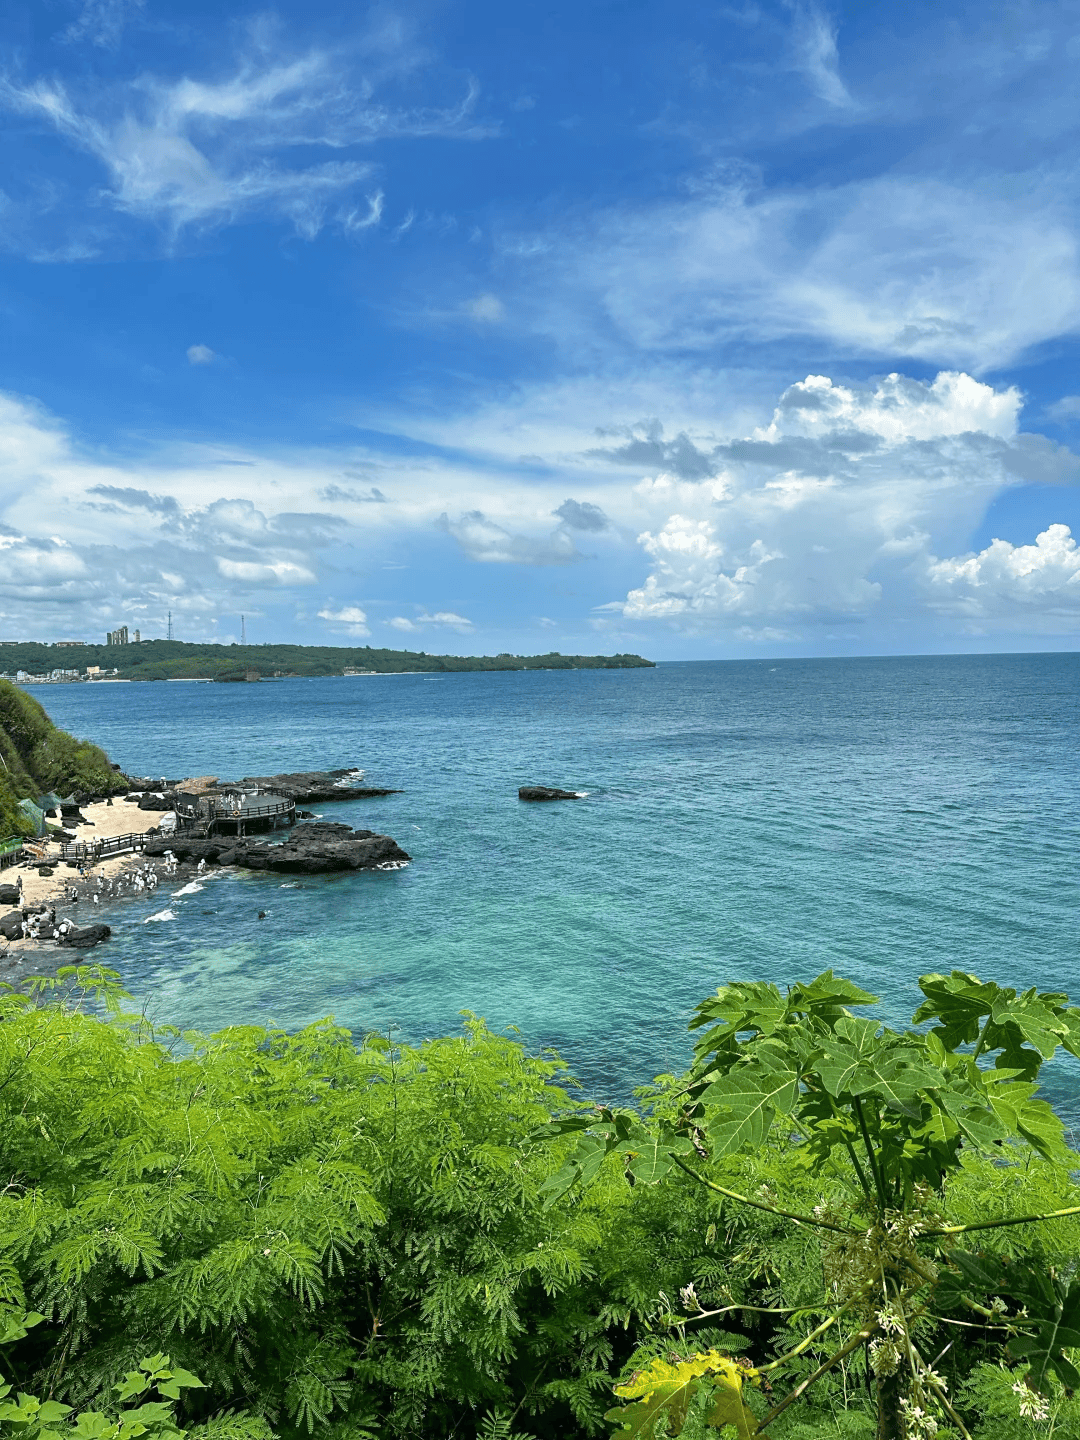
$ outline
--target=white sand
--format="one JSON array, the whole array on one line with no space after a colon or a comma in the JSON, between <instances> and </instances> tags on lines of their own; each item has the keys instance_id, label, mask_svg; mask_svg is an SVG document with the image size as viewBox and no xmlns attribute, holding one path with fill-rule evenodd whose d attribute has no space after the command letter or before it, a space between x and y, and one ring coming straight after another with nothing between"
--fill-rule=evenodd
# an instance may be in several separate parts
<instances>
[{"instance_id":1,"label":"white sand","mask_svg":"<svg viewBox=\"0 0 1080 1440\"><path fill-rule=\"evenodd\" d=\"M137 804L117 796L111 805L106 801L83 806L81 813L94 824L73 827L78 841L88 843L96 839L106 839L130 833L142 834L160 824L163 812L140 810ZM70 870L60 858L59 843L49 842L44 863L57 866L52 877L39 876L36 867L8 867L0 872L0 884L13 884L22 879L24 904L37 905L62 901L68 888L77 878L77 871ZM116 856L106 857L93 866L84 863L84 875L112 877L142 860L140 852L129 852ZM9 942L17 947L33 942Z\"/></svg>"}]
</instances>

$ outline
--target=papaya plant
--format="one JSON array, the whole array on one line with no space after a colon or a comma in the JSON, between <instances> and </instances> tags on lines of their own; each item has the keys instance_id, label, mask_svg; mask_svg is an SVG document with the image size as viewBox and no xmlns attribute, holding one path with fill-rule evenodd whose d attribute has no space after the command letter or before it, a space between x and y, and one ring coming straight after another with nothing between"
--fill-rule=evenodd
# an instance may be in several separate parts
<instances>
[{"instance_id":1,"label":"papaya plant","mask_svg":"<svg viewBox=\"0 0 1080 1440\"><path fill-rule=\"evenodd\" d=\"M1036 1409L1053 1388L1080 1388L1080 1374L1069 1352L1080 1347L1080 1276L1056 1272L994 1244L1007 1230L1080 1214L1080 1203L1041 1213L959 1221L950 1212L951 1184L972 1151L1012 1162L1022 1155L1061 1168L1070 1162L1062 1122L1038 1092L1040 1067L1060 1049L1080 1057L1080 1012L1060 993L1018 992L958 971L921 977L923 1000L908 1028L898 1031L854 1012L877 1003L876 997L828 970L808 984L731 983L697 1007L691 1029L700 1030L690 1073L662 1097L654 1119L606 1107L556 1120L545 1129L548 1136L577 1136L576 1148L544 1188L548 1204L595 1179L610 1156L632 1184L655 1185L679 1171L733 1204L766 1210L822 1237L824 1289L816 1305L787 1311L790 1325L825 1316L778 1358L735 1375L725 1394L738 1408L724 1418L738 1436L760 1434L848 1357L862 1350L874 1375L878 1440L929 1440L944 1426L969 1440L970 1432L922 1339L931 1324L974 1328L1001 1341ZM789 1174L801 1169L821 1183L821 1202L808 1210L770 1189L756 1195L739 1194L709 1173L726 1157L760 1149L771 1136L786 1147ZM679 1433L694 1376L687 1373L676 1405L645 1368L633 1394L653 1397L652 1413L631 1430L621 1423L618 1437ZM835 1348L759 1418L752 1414L741 1392L745 1379L800 1372L807 1350L831 1333ZM689 1286L670 1322L680 1330L741 1307L704 1309Z\"/></svg>"}]
</instances>

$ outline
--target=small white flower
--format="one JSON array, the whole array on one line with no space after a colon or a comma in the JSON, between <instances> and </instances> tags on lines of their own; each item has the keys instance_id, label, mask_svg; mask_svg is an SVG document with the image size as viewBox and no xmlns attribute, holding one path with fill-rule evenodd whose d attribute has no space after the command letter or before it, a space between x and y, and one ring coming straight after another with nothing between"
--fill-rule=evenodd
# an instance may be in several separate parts
<instances>
[{"instance_id":1,"label":"small white flower","mask_svg":"<svg viewBox=\"0 0 1080 1440\"><path fill-rule=\"evenodd\" d=\"M1023 1380L1019 1380L1012 1387L1013 1392L1019 1397L1019 1406L1021 1417L1037 1421L1046 1420L1049 1416L1049 1404L1044 1397L1033 1391L1029 1387Z\"/></svg>"},{"instance_id":2,"label":"small white flower","mask_svg":"<svg viewBox=\"0 0 1080 1440\"><path fill-rule=\"evenodd\" d=\"M689 1310L701 1310L702 1308L700 1301L696 1293L694 1283L692 1282L679 1290L680 1298L685 1308Z\"/></svg>"}]
</instances>

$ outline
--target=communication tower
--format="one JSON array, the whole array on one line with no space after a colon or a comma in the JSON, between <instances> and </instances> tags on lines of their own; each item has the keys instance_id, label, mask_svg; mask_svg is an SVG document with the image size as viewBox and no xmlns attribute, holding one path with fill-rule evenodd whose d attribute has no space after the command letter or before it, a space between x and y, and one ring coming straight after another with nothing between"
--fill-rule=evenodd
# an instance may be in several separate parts
<instances>
[{"instance_id":1,"label":"communication tower","mask_svg":"<svg viewBox=\"0 0 1080 1440\"><path fill-rule=\"evenodd\" d=\"M169 641L173 641L173 625L171 612L171 608L168 613L167 638Z\"/></svg>"},{"instance_id":2,"label":"communication tower","mask_svg":"<svg viewBox=\"0 0 1080 1440\"><path fill-rule=\"evenodd\" d=\"M241 643L242 646L246 645L246 623L245 616L242 615L242 620Z\"/></svg>"}]
</instances>

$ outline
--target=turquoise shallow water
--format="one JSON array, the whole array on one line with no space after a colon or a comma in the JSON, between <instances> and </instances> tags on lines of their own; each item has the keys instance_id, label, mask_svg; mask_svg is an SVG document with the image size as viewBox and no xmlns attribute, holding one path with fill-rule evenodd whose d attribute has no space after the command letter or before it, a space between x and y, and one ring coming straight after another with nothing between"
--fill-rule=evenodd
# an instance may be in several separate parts
<instances>
[{"instance_id":1,"label":"turquoise shallow water","mask_svg":"<svg viewBox=\"0 0 1080 1440\"><path fill-rule=\"evenodd\" d=\"M360 764L370 784L404 787L403 795L322 807L324 816L391 833L415 858L402 872L306 879L295 889L260 874L220 874L199 893L172 900L173 884L117 910L107 957L155 1017L201 1028L273 1020L291 1028L331 1012L357 1030L397 1025L410 1040L455 1028L462 1008L482 1012L493 1026L518 1025L529 1043L557 1046L594 1093L616 1094L686 1060L691 1007L725 978L767 978L782 984L831 966L881 996L893 1021L911 1014L919 972L959 966L1012 985L1080 991L1077 969L1080 655L670 664L652 670L333 678L243 686L164 684L41 687L35 691L58 724L100 742L127 770L158 774L243 774ZM524 782L587 790L587 800L542 806L520 804L515 791ZM1051 1087L1072 1112L1080 1084L1060 1066ZM176 921L143 924L168 905Z\"/></svg>"}]
</instances>

